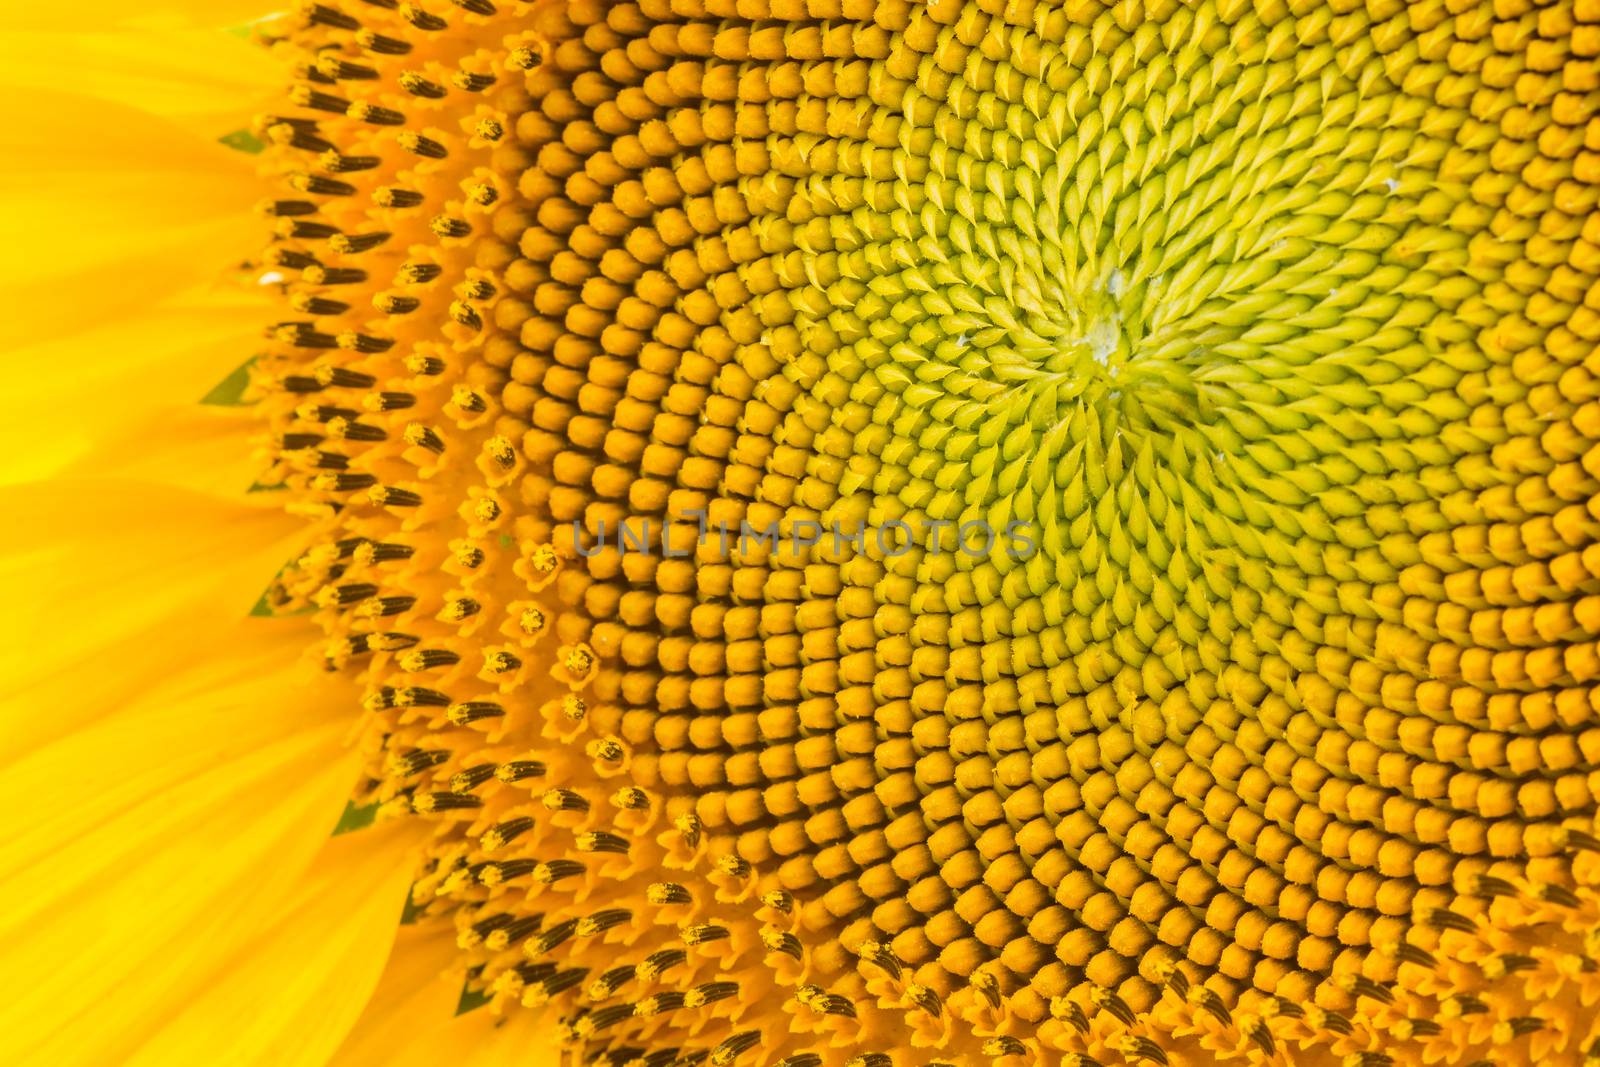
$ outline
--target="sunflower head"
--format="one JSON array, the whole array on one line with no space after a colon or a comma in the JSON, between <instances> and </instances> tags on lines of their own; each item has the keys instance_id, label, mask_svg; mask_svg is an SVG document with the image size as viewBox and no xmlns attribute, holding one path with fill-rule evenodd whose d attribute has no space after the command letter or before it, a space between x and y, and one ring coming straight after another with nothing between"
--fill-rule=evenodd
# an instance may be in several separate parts
<instances>
[{"instance_id":1,"label":"sunflower head","mask_svg":"<svg viewBox=\"0 0 1600 1067\"><path fill-rule=\"evenodd\" d=\"M404 922L447 942L463 1008L537 1023L562 1056L584 1064L848 1067L1074 1064L1587 1062L1595 1058L1600 938L1597 526L1595 344L1600 341L1600 6L1503 0L1067 0L306 0L251 31L288 76L272 105L228 142L258 152L267 181L250 278L274 297L246 389L267 460L256 490L278 489L311 540L271 583L257 614L308 614L321 634L321 666L359 685L361 774L344 825L382 820L422 839Z\"/></svg>"},{"instance_id":2,"label":"sunflower head","mask_svg":"<svg viewBox=\"0 0 1600 1067\"><path fill-rule=\"evenodd\" d=\"M495 1011L537 1002L588 1057L864 1063L914 1046L965 1062L1053 1054L1157 1060L1321 1043L1361 1061L1536 1040L1567 1048L1575 1018L1532 1011L1518 975L1547 966L1581 976L1591 824L1585 732L1540 732L1582 716L1577 589L1589 523L1566 435L1581 433L1573 376L1594 316L1573 304L1591 195L1578 23L1546 12L1392 5L824 3L310 6L280 44L299 69L295 116L268 121L273 157L308 200L278 205L280 255L301 262L289 303L320 314L276 327L260 384L280 439L278 471L332 539L283 580L287 599L314 601L346 668L363 672L375 721L370 795L435 820L435 845L412 896L427 921L453 920ZM1496 1021L1485 1031L1449 1021L1478 1003Z\"/></svg>"}]
</instances>

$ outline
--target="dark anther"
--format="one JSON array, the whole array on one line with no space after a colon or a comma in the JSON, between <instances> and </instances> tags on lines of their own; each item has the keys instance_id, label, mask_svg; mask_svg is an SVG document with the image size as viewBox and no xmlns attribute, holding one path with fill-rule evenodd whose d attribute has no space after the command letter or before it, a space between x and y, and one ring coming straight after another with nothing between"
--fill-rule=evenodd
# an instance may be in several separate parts
<instances>
[{"instance_id":1,"label":"dark anther","mask_svg":"<svg viewBox=\"0 0 1600 1067\"><path fill-rule=\"evenodd\" d=\"M572 811L587 812L590 807L589 801L582 795L572 790L558 788L546 791L543 795L542 802L546 808L555 811Z\"/></svg>"},{"instance_id":2,"label":"dark anther","mask_svg":"<svg viewBox=\"0 0 1600 1067\"><path fill-rule=\"evenodd\" d=\"M392 126L400 126L405 124L405 115L399 111L390 108L359 102L351 105L347 113L350 118L373 125Z\"/></svg>"},{"instance_id":3,"label":"dark anther","mask_svg":"<svg viewBox=\"0 0 1600 1067\"><path fill-rule=\"evenodd\" d=\"M299 323L284 323L274 328L273 335L279 341L299 348L323 350L337 347L337 340L334 336L312 329L309 324Z\"/></svg>"},{"instance_id":4,"label":"dark anther","mask_svg":"<svg viewBox=\"0 0 1600 1067\"><path fill-rule=\"evenodd\" d=\"M768 949L788 955L798 960L803 958L803 949L798 937L791 932L768 928L767 932L763 935L763 939Z\"/></svg>"},{"instance_id":5,"label":"dark anther","mask_svg":"<svg viewBox=\"0 0 1600 1067\"><path fill-rule=\"evenodd\" d=\"M682 941L690 945L700 945L727 938L731 935L727 928L713 923L700 923L687 926L681 932Z\"/></svg>"},{"instance_id":6,"label":"dark anther","mask_svg":"<svg viewBox=\"0 0 1600 1067\"><path fill-rule=\"evenodd\" d=\"M334 603L340 605L346 605L363 601L375 595L378 591L378 587L370 583L349 583L331 587L331 596Z\"/></svg>"},{"instance_id":7,"label":"dark anther","mask_svg":"<svg viewBox=\"0 0 1600 1067\"><path fill-rule=\"evenodd\" d=\"M350 331L338 335L337 342L340 348L365 354L374 354L384 352L392 348L395 342L389 338L381 338Z\"/></svg>"},{"instance_id":8,"label":"dark anther","mask_svg":"<svg viewBox=\"0 0 1600 1067\"><path fill-rule=\"evenodd\" d=\"M331 434L337 438L360 441L372 442L385 440L387 436L386 432L379 427L347 420L335 420L329 427Z\"/></svg>"},{"instance_id":9,"label":"dark anther","mask_svg":"<svg viewBox=\"0 0 1600 1067\"><path fill-rule=\"evenodd\" d=\"M337 150L330 150L319 156L318 164L326 173L355 173L377 168L381 163L380 157L370 155L348 156L340 154Z\"/></svg>"},{"instance_id":10,"label":"dark anther","mask_svg":"<svg viewBox=\"0 0 1600 1067\"><path fill-rule=\"evenodd\" d=\"M1258 1019L1255 1024L1246 1031L1246 1036L1256 1044L1269 1059L1275 1055L1275 1042L1270 1029L1264 1021Z\"/></svg>"},{"instance_id":11,"label":"dark anther","mask_svg":"<svg viewBox=\"0 0 1600 1067\"><path fill-rule=\"evenodd\" d=\"M337 492L353 492L369 489L376 483L375 477L367 473L357 473L339 472L341 473L318 475L313 487L320 491Z\"/></svg>"},{"instance_id":12,"label":"dark anther","mask_svg":"<svg viewBox=\"0 0 1600 1067\"><path fill-rule=\"evenodd\" d=\"M1269 1004L1278 1014L1291 1018L1303 1018L1305 1013L1303 1008L1299 1004L1281 997L1272 997L1263 1002L1262 1010L1267 1012Z\"/></svg>"},{"instance_id":13,"label":"dark anther","mask_svg":"<svg viewBox=\"0 0 1600 1067\"><path fill-rule=\"evenodd\" d=\"M1163 1049L1148 1037L1129 1035L1126 1040L1126 1050L1129 1054L1138 1058L1154 1062L1166 1066L1169 1062L1168 1058Z\"/></svg>"},{"instance_id":14,"label":"dark anther","mask_svg":"<svg viewBox=\"0 0 1600 1067\"><path fill-rule=\"evenodd\" d=\"M332 151L334 147L332 143L317 135L314 127L299 122L279 121L269 127L267 133L275 144L308 152L321 153Z\"/></svg>"},{"instance_id":15,"label":"dark anther","mask_svg":"<svg viewBox=\"0 0 1600 1067\"><path fill-rule=\"evenodd\" d=\"M936 1018L941 1015L943 1008L942 1002L936 991L926 985L914 984L906 988L905 994L917 1007Z\"/></svg>"},{"instance_id":16,"label":"dark anther","mask_svg":"<svg viewBox=\"0 0 1600 1067\"><path fill-rule=\"evenodd\" d=\"M761 1039L761 1032L750 1030L734 1034L721 1042L712 1051L710 1059L714 1067L727 1067L741 1054L756 1045Z\"/></svg>"},{"instance_id":17,"label":"dark anther","mask_svg":"<svg viewBox=\"0 0 1600 1067\"><path fill-rule=\"evenodd\" d=\"M892 1067L892 1058L885 1053L877 1052L870 1052L858 1056L847 1062L846 1067Z\"/></svg>"},{"instance_id":18,"label":"dark anther","mask_svg":"<svg viewBox=\"0 0 1600 1067\"><path fill-rule=\"evenodd\" d=\"M310 469L319 470L350 470L350 458L343 453L333 453L317 450L304 457L309 463Z\"/></svg>"},{"instance_id":19,"label":"dark anther","mask_svg":"<svg viewBox=\"0 0 1600 1067\"><path fill-rule=\"evenodd\" d=\"M1408 943L1399 945L1396 955L1398 959L1405 962L1410 962L1428 969L1436 968L1438 962L1429 952L1417 946Z\"/></svg>"},{"instance_id":20,"label":"dark anther","mask_svg":"<svg viewBox=\"0 0 1600 1067\"><path fill-rule=\"evenodd\" d=\"M1112 990L1097 986L1090 996L1100 1009L1107 1012L1127 1026L1133 1025L1135 1015L1125 1000ZM1216 1014L1212 1005L1202 998L1202 1006ZM1221 1005L1220 998L1216 998L1216 1007L1226 1011Z\"/></svg>"},{"instance_id":21,"label":"dark anther","mask_svg":"<svg viewBox=\"0 0 1600 1067\"><path fill-rule=\"evenodd\" d=\"M300 200L275 200L264 202L258 206L258 210L261 214L281 218L302 216L315 213L317 209L316 205L308 201Z\"/></svg>"},{"instance_id":22,"label":"dark anther","mask_svg":"<svg viewBox=\"0 0 1600 1067\"><path fill-rule=\"evenodd\" d=\"M370 396L368 406L374 407L379 411L390 411L406 409L415 405L415 394L396 391L382 391Z\"/></svg>"},{"instance_id":23,"label":"dark anther","mask_svg":"<svg viewBox=\"0 0 1600 1067\"><path fill-rule=\"evenodd\" d=\"M373 200L378 206L395 209L401 209L418 206L425 200L421 193L411 190L392 186L379 188L374 193Z\"/></svg>"},{"instance_id":24,"label":"dark anther","mask_svg":"<svg viewBox=\"0 0 1600 1067\"><path fill-rule=\"evenodd\" d=\"M1455 912L1441 908L1435 908L1428 912L1423 920L1426 924L1442 928L1446 928L1469 932L1476 928L1471 920Z\"/></svg>"},{"instance_id":25,"label":"dark anther","mask_svg":"<svg viewBox=\"0 0 1600 1067\"><path fill-rule=\"evenodd\" d=\"M350 102L342 98L307 85L295 86L290 95L292 102L299 106L337 114L345 114L350 106Z\"/></svg>"},{"instance_id":26,"label":"dark anther","mask_svg":"<svg viewBox=\"0 0 1600 1067\"><path fill-rule=\"evenodd\" d=\"M317 316L331 316L341 314L349 309L349 304L344 302L297 292L290 299L291 307L302 313Z\"/></svg>"},{"instance_id":27,"label":"dark anther","mask_svg":"<svg viewBox=\"0 0 1600 1067\"><path fill-rule=\"evenodd\" d=\"M448 695L440 691L418 686L406 686L397 689L396 704L403 707L447 707L451 703Z\"/></svg>"},{"instance_id":28,"label":"dark anther","mask_svg":"<svg viewBox=\"0 0 1600 1067\"><path fill-rule=\"evenodd\" d=\"M411 776L445 762L450 757L450 752L445 750L427 750L417 749L397 757L397 765L403 776Z\"/></svg>"},{"instance_id":29,"label":"dark anther","mask_svg":"<svg viewBox=\"0 0 1600 1067\"><path fill-rule=\"evenodd\" d=\"M662 949L648 956L638 968L639 977L647 981L657 981L664 972L684 962L688 956L680 949Z\"/></svg>"},{"instance_id":30,"label":"dark anther","mask_svg":"<svg viewBox=\"0 0 1600 1067\"><path fill-rule=\"evenodd\" d=\"M1563 907L1574 909L1580 906L1580 899L1570 890L1560 885L1552 883L1538 883L1533 886L1533 895L1539 899Z\"/></svg>"},{"instance_id":31,"label":"dark anther","mask_svg":"<svg viewBox=\"0 0 1600 1067\"><path fill-rule=\"evenodd\" d=\"M339 231L334 227L325 223L299 219L293 219L277 225L279 236L290 239L313 240L324 240L335 236Z\"/></svg>"},{"instance_id":32,"label":"dark anther","mask_svg":"<svg viewBox=\"0 0 1600 1067\"><path fill-rule=\"evenodd\" d=\"M415 604L415 597L405 595L380 597L368 602L362 607L366 613L380 617L396 615L410 609Z\"/></svg>"},{"instance_id":33,"label":"dark anther","mask_svg":"<svg viewBox=\"0 0 1600 1067\"><path fill-rule=\"evenodd\" d=\"M377 78L377 73L373 68L347 61L332 52L324 52L317 57L316 68L323 75L336 81L345 80L371 80Z\"/></svg>"},{"instance_id":34,"label":"dark anther","mask_svg":"<svg viewBox=\"0 0 1600 1067\"><path fill-rule=\"evenodd\" d=\"M614 995L624 985L635 977L635 967L629 963L607 970L589 986L586 992L590 1000L602 1000ZM630 1004L628 1008L631 1015L632 1009Z\"/></svg>"},{"instance_id":35,"label":"dark anther","mask_svg":"<svg viewBox=\"0 0 1600 1067\"><path fill-rule=\"evenodd\" d=\"M420 795L414 799L413 805L416 810L422 813L455 810L476 809L483 803L477 795L451 792L434 792Z\"/></svg>"},{"instance_id":36,"label":"dark anther","mask_svg":"<svg viewBox=\"0 0 1600 1067\"><path fill-rule=\"evenodd\" d=\"M422 306L422 302L412 296L399 296L393 293L379 293L373 300L373 306L384 314L389 315L409 315L417 309Z\"/></svg>"},{"instance_id":37,"label":"dark anther","mask_svg":"<svg viewBox=\"0 0 1600 1067\"><path fill-rule=\"evenodd\" d=\"M676 905L689 904L693 902L693 898L687 888L678 883L662 882L650 885L647 890L646 897L649 903L656 905Z\"/></svg>"},{"instance_id":38,"label":"dark anther","mask_svg":"<svg viewBox=\"0 0 1600 1067\"><path fill-rule=\"evenodd\" d=\"M302 192L314 195L339 196L349 196L354 194L355 187L344 182L322 176L307 174L300 174L289 177L289 185Z\"/></svg>"},{"instance_id":39,"label":"dark anther","mask_svg":"<svg viewBox=\"0 0 1600 1067\"><path fill-rule=\"evenodd\" d=\"M1483 875L1476 879L1475 891L1476 895L1492 898L1498 896L1514 897L1518 895L1518 891L1512 883L1493 876Z\"/></svg>"},{"instance_id":40,"label":"dark anther","mask_svg":"<svg viewBox=\"0 0 1600 1067\"><path fill-rule=\"evenodd\" d=\"M356 34L354 41L362 50L376 54L387 55L403 55L412 51L412 46L407 42L368 30L363 30Z\"/></svg>"},{"instance_id":41,"label":"dark anther","mask_svg":"<svg viewBox=\"0 0 1600 1067\"><path fill-rule=\"evenodd\" d=\"M575 843L578 850L584 852L600 852L626 854L630 848L626 839L608 831L592 831L578 836Z\"/></svg>"},{"instance_id":42,"label":"dark anther","mask_svg":"<svg viewBox=\"0 0 1600 1067\"><path fill-rule=\"evenodd\" d=\"M408 131L400 135L397 140L401 147L413 154L427 158L442 159L448 155L446 148L439 142L423 135Z\"/></svg>"},{"instance_id":43,"label":"dark anther","mask_svg":"<svg viewBox=\"0 0 1600 1067\"><path fill-rule=\"evenodd\" d=\"M1588 832L1572 829L1565 829L1564 831L1569 847L1579 850L1594 851L1600 851L1600 839Z\"/></svg>"},{"instance_id":44,"label":"dark anther","mask_svg":"<svg viewBox=\"0 0 1600 1067\"><path fill-rule=\"evenodd\" d=\"M825 994L816 1001L814 1006L820 1013L824 1014L851 1018L855 1018L857 1013L854 1004L849 998L836 994Z\"/></svg>"},{"instance_id":45,"label":"dark anther","mask_svg":"<svg viewBox=\"0 0 1600 1067\"><path fill-rule=\"evenodd\" d=\"M404 429L404 437L408 444L424 448L437 454L442 454L445 449L445 445L441 437L431 428L419 423L411 423Z\"/></svg>"},{"instance_id":46,"label":"dark anther","mask_svg":"<svg viewBox=\"0 0 1600 1067\"><path fill-rule=\"evenodd\" d=\"M475 877L481 884L495 885L526 876L534 870L537 862L530 859L519 859L496 863L484 863L477 868Z\"/></svg>"},{"instance_id":47,"label":"dark anther","mask_svg":"<svg viewBox=\"0 0 1600 1067\"><path fill-rule=\"evenodd\" d=\"M465 725L486 719L502 717L504 713L504 708L495 703L483 701L469 701L451 705L446 714L447 719L454 725Z\"/></svg>"},{"instance_id":48,"label":"dark anther","mask_svg":"<svg viewBox=\"0 0 1600 1067\"><path fill-rule=\"evenodd\" d=\"M460 661L459 653L445 649L425 649L409 653L402 659L403 667L408 670L419 671L454 665ZM376 593L376 587L368 587L372 589L367 595Z\"/></svg>"},{"instance_id":49,"label":"dark anther","mask_svg":"<svg viewBox=\"0 0 1600 1067\"><path fill-rule=\"evenodd\" d=\"M542 777L547 770L543 762L535 760L517 760L501 764L495 775L499 780L509 783L529 778Z\"/></svg>"},{"instance_id":50,"label":"dark anther","mask_svg":"<svg viewBox=\"0 0 1600 1067\"><path fill-rule=\"evenodd\" d=\"M633 1009L631 1005L623 1004L605 1006L597 1009L585 1017L584 1024L586 1029L593 1034L604 1030L627 1019L633 1018Z\"/></svg>"},{"instance_id":51,"label":"dark anther","mask_svg":"<svg viewBox=\"0 0 1600 1067\"><path fill-rule=\"evenodd\" d=\"M486 763L467 768L452 775L450 782L451 790L457 792L470 792L493 776L496 765L491 763Z\"/></svg>"},{"instance_id":52,"label":"dark anther","mask_svg":"<svg viewBox=\"0 0 1600 1067\"><path fill-rule=\"evenodd\" d=\"M302 279L313 286L359 284L367 279L366 271L356 268L336 268L313 265L302 270Z\"/></svg>"},{"instance_id":53,"label":"dark anther","mask_svg":"<svg viewBox=\"0 0 1600 1067\"><path fill-rule=\"evenodd\" d=\"M448 24L444 19L427 12L411 4L401 4L399 10L402 17L415 28L425 31L436 32L447 28Z\"/></svg>"},{"instance_id":54,"label":"dark anther","mask_svg":"<svg viewBox=\"0 0 1600 1067\"><path fill-rule=\"evenodd\" d=\"M535 824L531 818L519 817L501 823L492 828L483 835L484 839L492 837L494 847L502 847L530 829Z\"/></svg>"},{"instance_id":55,"label":"dark anther","mask_svg":"<svg viewBox=\"0 0 1600 1067\"><path fill-rule=\"evenodd\" d=\"M578 936L591 937L629 921L633 915L627 909L603 909L579 920L577 932Z\"/></svg>"},{"instance_id":56,"label":"dark anther","mask_svg":"<svg viewBox=\"0 0 1600 1067\"><path fill-rule=\"evenodd\" d=\"M409 71L402 74L399 79L401 87L410 94L418 97L430 99L439 99L447 95L447 90L442 86L426 78L419 73Z\"/></svg>"},{"instance_id":57,"label":"dark anther","mask_svg":"<svg viewBox=\"0 0 1600 1067\"><path fill-rule=\"evenodd\" d=\"M331 387L350 388L367 388L375 384L376 378L369 374L347 368L321 364L315 371L318 380Z\"/></svg>"},{"instance_id":58,"label":"dark anther","mask_svg":"<svg viewBox=\"0 0 1600 1067\"><path fill-rule=\"evenodd\" d=\"M496 79L492 74L477 73L461 70L452 75L451 82L455 87L468 92L480 92L493 85Z\"/></svg>"},{"instance_id":59,"label":"dark anther","mask_svg":"<svg viewBox=\"0 0 1600 1067\"><path fill-rule=\"evenodd\" d=\"M395 281L397 285L416 284L422 284L436 279L442 272L442 268L438 264L417 262L404 264L397 273Z\"/></svg>"},{"instance_id":60,"label":"dark anther","mask_svg":"<svg viewBox=\"0 0 1600 1067\"><path fill-rule=\"evenodd\" d=\"M373 502L379 506L396 507L418 507L422 502L421 496L412 491L393 487L381 487L374 490L372 494Z\"/></svg>"},{"instance_id":61,"label":"dark anther","mask_svg":"<svg viewBox=\"0 0 1600 1067\"><path fill-rule=\"evenodd\" d=\"M535 956L547 954L571 938L576 930L578 921L574 919L568 919L529 940L525 949L530 956Z\"/></svg>"},{"instance_id":62,"label":"dark anther","mask_svg":"<svg viewBox=\"0 0 1600 1067\"><path fill-rule=\"evenodd\" d=\"M521 665L521 660L509 652L501 650L486 657L485 671L494 674L508 673L517 670ZM467 556L473 567L481 564L483 557L481 550L473 550L477 556Z\"/></svg>"},{"instance_id":63,"label":"dark anther","mask_svg":"<svg viewBox=\"0 0 1600 1067\"><path fill-rule=\"evenodd\" d=\"M558 859L541 863L535 872L535 879L544 884L554 884L565 879L583 874L588 869L583 863L568 859Z\"/></svg>"},{"instance_id":64,"label":"dark anther","mask_svg":"<svg viewBox=\"0 0 1600 1067\"><path fill-rule=\"evenodd\" d=\"M318 24L345 30L355 30L359 28L359 22L350 16L321 4L311 4L303 13L308 23L314 25Z\"/></svg>"},{"instance_id":65,"label":"dark anther","mask_svg":"<svg viewBox=\"0 0 1600 1067\"><path fill-rule=\"evenodd\" d=\"M275 247L268 250L263 257L264 265L289 270L302 271L317 265L317 260L303 251L281 247Z\"/></svg>"},{"instance_id":66,"label":"dark anther","mask_svg":"<svg viewBox=\"0 0 1600 1067\"><path fill-rule=\"evenodd\" d=\"M1351 991L1356 997L1364 996L1377 1000L1385 1004L1392 1004L1396 996L1392 991L1364 976L1356 976L1351 983Z\"/></svg>"}]
</instances>

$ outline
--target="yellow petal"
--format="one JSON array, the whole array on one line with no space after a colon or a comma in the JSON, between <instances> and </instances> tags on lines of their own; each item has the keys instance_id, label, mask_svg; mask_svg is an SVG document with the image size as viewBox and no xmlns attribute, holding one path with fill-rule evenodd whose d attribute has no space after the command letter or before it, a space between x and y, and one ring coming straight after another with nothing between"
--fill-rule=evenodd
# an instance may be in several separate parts
<instances>
[{"instance_id":1,"label":"yellow petal","mask_svg":"<svg viewBox=\"0 0 1600 1067\"><path fill-rule=\"evenodd\" d=\"M460 953L448 924L436 922L402 928L382 977L364 1012L328 1067L429 1067L446 1062L454 1067L492 1067L513 1062L530 1067L554 1067L560 1060L553 1036L554 1021L539 1011L519 1008L498 1016L485 1006L457 1016L461 990Z\"/></svg>"},{"instance_id":2,"label":"yellow petal","mask_svg":"<svg viewBox=\"0 0 1600 1067\"><path fill-rule=\"evenodd\" d=\"M234 26L271 15L275 6L255 0L157 0L141 3L129 3L122 0L83 0L70 4L39 4L17 5L5 15L10 30L81 32L85 28L164 28L176 26Z\"/></svg>"},{"instance_id":3,"label":"yellow petal","mask_svg":"<svg viewBox=\"0 0 1600 1067\"><path fill-rule=\"evenodd\" d=\"M179 29L133 33L113 32L34 33L11 29L0 41L0 68L7 83L32 89L53 89L63 84L63 71L70 71L73 92L96 98L126 103L176 123L209 140L243 126L246 117L263 110L285 78L283 70L266 46L213 29Z\"/></svg>"},{"instance_id":4,"label":"yellow petal","mask_svg":"<svg viewBox=\"0 0 1600 1067\"><path fill-rule=\"evenodd\" d=\"M425 832L420 827L400 822L330 839L283 906L231 960L219 960L219 967L174 1007L170 1020L124 1061L131 1067L215 1062L284 1066L325 1064L365 1006L390 954L416 863L414 848Z\"/></svg>"},{"instance_id":5,"label":"yellow petal","mask_svg":"<svg viewBox=\"0 0 1600 1067\"><path fill-rule=\"evenodd\" d=\"M204 493L235 496L248 490L262 471L263 463L254 453L253 441L259 437L260 426L247 411L236 408L190 405L147 406L141 409L139 422L120 432L104 434L59 472L66 478L108 477L154 482Z\"/></svg>"},{"instance_id":6,"label":"yellow petal","mask_svg":"<svg viewBox=\"0 0 1600 1067\"><path fill-rule=\"evenodd\" d=\"M0 151L8 157L7 177L34 175L106 174L253 177L255 160L210 138L196 136L175 123L143 109L136 101L96 96L75 85L71 93L48 87L30 87L13 81L8 73L0 76L7 89L0 111L6 122L0 129ZM100 203L116 207L129 199L122 188L101 187L100 193L78 207L90 209ZM180 211L186 204L169 205Z\"/></svg>"},{"instance_id":7,"label":"yellow petal","mask_svg":"<svg viewBox=\"0 0 1600 1067\"><path fill-rule=\"evenodd\" d=\"M196 292L138 314L20 348L7 357L27 372L0 394L0 482L28 481L52 476L111 442L125 443L130 434L146 431L165 405L196 404L255 352L264 312L248 294L209 294Z\"/></svg>"},{"instance_id":8,"label":"yellow petal","mask_svg":"<svg viewBox=\"0 0 1600 1067\"><path fill-rule=\"evenodd\" d=\"M346 742L355 702L348 689L296 663L294 650L304 635L259 619L253 632L187 636L192 667L163 679L92 725L34 751L8 769L0 785L0 1032L7 1034L11 1062L104 1064L125 1061L125 1053L186 1001L181 988L222 971L283 907L344 807L358 765Z\"/></svg>"},{"instance_id":9,"label":"yellow petal","mask_svg":"<svg viewBox=\"0 0 1600 1067\"><path fill-rule=\"evenodd\" d=\"M268 500L252 506L152 484L104 480L0 487L0 512L9 517L0 527L0 578L14 607L0 620L0 764L105 712L112 690L96 701L78 694L79 685L102 691L120 674L144 675L151 661L161 662L226 621L245 619L276 570L294 554L300 536L295 523Z\"/></svg>"},{"instance_id":10,"label":"yellow petal","mask_svg":"<svg viewBox=\"0 0 1600 1067\"><path fill-rule=\"evenodd\" d=\"M255 191L247 178L197 174L174 176L130 173L117 177L115 198L106 198L103 183L68 179L44 188L38 179L25 183L12 176L0 182L0 285L13 312L0 323L0 349L73 332L148 306L202 280L215 278L249 251L257 223L247 210Z\"/></svg>"},{"instance_id":11,"label":"yellow petal","mask_svg":"<svg viewBox=\"0 0 1600 1067\"><path fill-rule=\"evenodd\" d=\"M0 154L12 162L0 183L0 285L13 312L0 321L0 348L74 332L155 303L201 281L218 279L258 243L260 225L248 208L260 195L253 158L189 134L180 127L126 105L74 94L6 86L0 94Z\"/></svg>"}]
</instances>

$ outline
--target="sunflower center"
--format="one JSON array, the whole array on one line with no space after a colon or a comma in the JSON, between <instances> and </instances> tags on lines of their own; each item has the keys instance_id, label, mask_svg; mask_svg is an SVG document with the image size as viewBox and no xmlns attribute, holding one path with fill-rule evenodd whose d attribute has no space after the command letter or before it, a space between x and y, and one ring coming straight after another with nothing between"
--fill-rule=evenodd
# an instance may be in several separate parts
<instances>
[{"instance_id":1,"label":"sunflower center","mask_svg":"<svg viewBox=\"0 0 1600 1067\"><path fill-rule=\"evenodd\" d=\"M1595 740L1590 721L1593 482L1575 442L1598 428L1581 365L1594 322L1519 295L1544 272L1571 308L1585 289L1554 266L1584 197L1533 149L1577 153L1570 95L1515 57L1543 16L1374 5L876 3L868 0L397 4L309 4L283 46L298 60L291 112L263 122L292 195L269 203L289 308L262 363L279 475L327 538L280 579L281 606L315 606L330 635L329 665L367 681L371 759L360 801L431 820L437 835L412 897L417 921L455 924L468 990L496 1011L543 1007L584 1057L609 1063L895 1064L1039 1057L1168 1061L1296 1043L1356 1056L1534 1055L1581 1024L1534 993L1592 971ZM1519 240L1540 269L1506 258Z\"/></svg>"}]
</instances>

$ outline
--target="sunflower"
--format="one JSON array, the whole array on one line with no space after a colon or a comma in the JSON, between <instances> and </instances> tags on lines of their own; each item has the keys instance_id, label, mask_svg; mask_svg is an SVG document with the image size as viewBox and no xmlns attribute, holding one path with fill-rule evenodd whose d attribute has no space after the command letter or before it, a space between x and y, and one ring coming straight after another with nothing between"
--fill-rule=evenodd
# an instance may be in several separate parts
<instances>
[{"instance_id":1,"label":"sunflower","mask_svg":"<svg viewBox=\"0 0 1600 1067\"><path fill-rule=\"evenodd\" d=\"M7 586L0 790L0 1048L9 1064L550 1064L830 1067L1572 1064L1600 1062L1600 383L1600 4L1592 0L303 0L285 11L254 0L87 0L11 11L0 47L7 356L0 562Z\"/></svg>"}]
</instances>

